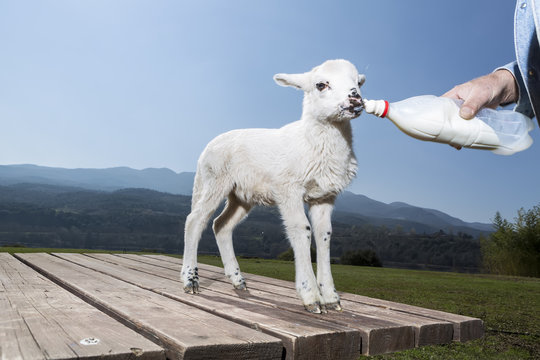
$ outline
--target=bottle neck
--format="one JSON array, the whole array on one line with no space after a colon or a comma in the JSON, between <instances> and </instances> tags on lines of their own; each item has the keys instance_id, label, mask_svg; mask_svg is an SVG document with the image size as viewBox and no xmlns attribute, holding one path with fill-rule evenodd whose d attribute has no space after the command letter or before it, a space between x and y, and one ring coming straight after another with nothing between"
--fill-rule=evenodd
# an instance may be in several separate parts
<instances>
[{"instance_id":1,"label":"bottle neck","mask_svg":"<svg viewBox=\"0 0 540 360\"><path fill-rule=\"evenodd\" d=\"M383 118L387 116L389 109L389 102L385 100L364 100L364 105L366 112L367 112L376 116Z\"/></svg>"},{"instance_id":2,"label":"bottle neck","mask_svg":"<svg viewBox=\"0 0 540 360\"><path fill-rule=\"evenodd\" d=\"M383 100L384 102L384 109L381 115L380 116L381 118L385 118L387 116L389 108L389 102L385 100Z\"/></svg>"}]
</instances>

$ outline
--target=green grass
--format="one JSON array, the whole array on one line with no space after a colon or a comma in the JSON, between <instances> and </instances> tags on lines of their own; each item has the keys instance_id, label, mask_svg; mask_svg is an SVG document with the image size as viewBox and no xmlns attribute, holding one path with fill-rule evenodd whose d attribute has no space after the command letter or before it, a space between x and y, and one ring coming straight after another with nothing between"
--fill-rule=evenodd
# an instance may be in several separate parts
<instances>
[{"instance_id":1,"label":"green grass","mask_svg":"<svg viewBox=\"0 0 540 360\"><path fill-rule=\"evenodd\" d=\"M540 279L534 278L462 274L424 271L332 265L337 290L388 300L480 318L485 322L486 335L481 339L464 343L455 342L447 345L428 346L396 353L372 357L371 359L501 359L540 359ZM294 262L283 261L239 258L241 271L292 281L294 280ZM0 247L0 251L19 252L106 252L97 250L6 248ZM221 258L213 256L199 256L199 262L222 267Z\"/></svg>"}]
</instances>

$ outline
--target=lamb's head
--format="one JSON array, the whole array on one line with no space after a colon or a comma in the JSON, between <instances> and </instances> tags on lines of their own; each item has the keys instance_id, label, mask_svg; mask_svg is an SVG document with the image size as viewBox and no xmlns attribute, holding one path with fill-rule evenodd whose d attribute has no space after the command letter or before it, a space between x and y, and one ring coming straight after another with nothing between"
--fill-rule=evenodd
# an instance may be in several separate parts
<instances>
[{"instance_id":1,"label":"lamb's head","mask_svg":"<svg viewBox=\"0 0 540 360\"><path fill-rule=\"evenodd\" d=\"M300 89L304 91L303 113L303 117L320 121L341 121L350 120L359 116L363 109L363 102L361 97L360 88L365 80L365 75L359 74L354 65L345 60L329 60L305 73L297 74L275 74L274 79L280 86L291 86Z\"/></svg>"}]
</instances>

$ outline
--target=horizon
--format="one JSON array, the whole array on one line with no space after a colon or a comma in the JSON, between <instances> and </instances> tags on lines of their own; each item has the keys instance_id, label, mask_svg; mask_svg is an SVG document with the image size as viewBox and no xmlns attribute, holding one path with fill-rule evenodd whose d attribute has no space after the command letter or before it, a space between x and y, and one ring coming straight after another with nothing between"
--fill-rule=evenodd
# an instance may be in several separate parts
<instances>
[{"instance_id":1,"label":"horizon","mask_svg":"<svg viewBox=\"0 0 540 360\"><path fill-rule=\"evenodd\" d=\"M198 157L209 141L220 133L239 128L278 128L299 118L302 104L302 92L277 86L272 79L273 74L305 72L328 59L342 58L350 60L367 77L361 93L365 98L395 101L422 94L441 95L458 84L490 72L515 58L513 43L514 2L502 0L427 2L421 0L373 2L344 0L336 2L311 1L255 3L244 0L232 4L211 0L202 4L167 0L157 3L123 0L82 2L42 0L31 3L7 2L0 3L0 40L5 47L0 62L0 164L22 164L66 168L168 168L175 172L195 172ZM365 113L352 121L354 149L358 162L358 176L346 190L386 203L403 202L424 208L436 209L469 222L489 223L497 211L506 219L513 219L520 208L529 209L540 203L538 184L540 145L534 144L527 150L507 157L480 150L456 150L447 145L419 141L406 136L390 122ZM531 134L535 143L540 143L540 131L537 124Z\"/></svg>"}]
</instances>

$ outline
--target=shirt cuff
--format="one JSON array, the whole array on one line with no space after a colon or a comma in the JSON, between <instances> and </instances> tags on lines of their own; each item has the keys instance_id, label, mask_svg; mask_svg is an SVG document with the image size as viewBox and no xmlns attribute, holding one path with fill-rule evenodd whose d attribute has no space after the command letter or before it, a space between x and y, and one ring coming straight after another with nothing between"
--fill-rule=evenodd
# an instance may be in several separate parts
<instances>
[{"instance_id":1,"label":"shirt cuff","mask_svg":"<svg viewBox=\"0 0 540 360\"><path fill-rule=\"evenodd\" d=\"M514 77L518 86L518 99L514 108L514 111L519 112L531 118L535 116L525 85L516 60L510 63L500 67L493 71L504 70L508 70Z\"/></svg>"}]
</instances>

